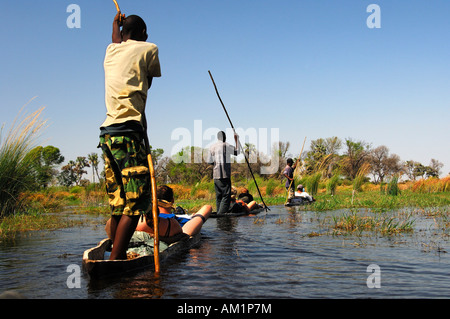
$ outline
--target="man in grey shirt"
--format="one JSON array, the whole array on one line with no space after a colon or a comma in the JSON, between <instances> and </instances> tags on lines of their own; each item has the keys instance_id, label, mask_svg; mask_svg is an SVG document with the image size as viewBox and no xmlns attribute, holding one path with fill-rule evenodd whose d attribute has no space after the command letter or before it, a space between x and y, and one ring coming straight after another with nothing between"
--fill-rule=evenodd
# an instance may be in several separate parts
<instances>
[{"instance_id":1,"label":"man in grey shirt","mask_svg":"<svg viewBox=\"0 0 450 319\"><path fill-rule=\"evenodd\" d=\"M214 165L213 172L214 186L215 184L216 200L217 214L222 214L228 212L230 206L231 196L231 155L237 156L239 154L238 139L238 134L234 135L236 147L233 146L225 142L226 138L225 132L221 131L217 134L218 141L210 147L210 150L208 156L208 163L213 164Z\"/></svg>"}]
</instances>

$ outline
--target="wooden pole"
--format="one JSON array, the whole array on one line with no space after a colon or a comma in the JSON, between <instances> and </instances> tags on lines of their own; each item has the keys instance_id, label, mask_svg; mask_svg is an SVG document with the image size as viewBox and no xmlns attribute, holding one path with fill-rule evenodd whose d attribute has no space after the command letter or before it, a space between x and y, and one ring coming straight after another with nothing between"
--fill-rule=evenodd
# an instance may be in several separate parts
<instances>
[{"instance_id":1,"label":"wooden pole","mask_svg":"<svg viewBox=\"0 0 450 319\"><path fill-rule=\"evenodd\" d=\"M121 11L117 1L115 0L113 0L116 7L117 12L120 13ZM120 25L123 21L124 15L120 15L119 19Z\"/></svg>"},{"instance_id":2,"label":"wooden pole","mask_svg":"<svg viewBox=\"0 0 450 319\"><path fill-rule=\"evenodd\" d=\"M160 270L159 251L159 225L158 214L157 199L156 190L157 188L154 168L150 150L149 151L148 137L145 137L148 150L148 154L147 156L149 167L151 183L152 201L152 211L154 234L154 255L155 273L159 274Z\"/></svg>"},{"instance_id":3,"label":"wooden pole","mask_svg":"<svg viewBox=\"0 0 450 319\"><path fill-rule=\"evenodd\" d=\"M244 155L244 157L248 167L253 179L259 195L266 211L270 210L265 203L262 196L252 171L248 160L244 150L239 140L238 139L238 144ZM236 134L236 132L223 102L221 98L214 80L210 71L208 71L209 74L214 86L216 93L223 108L230 124L233 130L234 134Z\"/></svg>"},{"instance_id":4,"label":"wooden pole","mask_svg":"<svg viewBox=\"0 0 450 319\"><path fill-rule=\"evenodd\" d=\"M142 115L143 120L144 132L144 140L147 153L147 157L149 169L151 186L152 206L153 229L154 237L154 254L155 274L159 274L160 270L159 247L159 222L158 217L157 194L157 188L155 174L149 141L147 131L147 122L146 117L144 112Z\"/></svg>"},{"instance_id":5,"label":"wooden pole","mask_svg":"<svg viewBox=\"0 0 450 319\"><path fill-rule=\"evenodd\" d=\"M117 11L120 12L121 11L119 6L116 0L113 0L115 4Z\"/></svg>"}]
</instances>

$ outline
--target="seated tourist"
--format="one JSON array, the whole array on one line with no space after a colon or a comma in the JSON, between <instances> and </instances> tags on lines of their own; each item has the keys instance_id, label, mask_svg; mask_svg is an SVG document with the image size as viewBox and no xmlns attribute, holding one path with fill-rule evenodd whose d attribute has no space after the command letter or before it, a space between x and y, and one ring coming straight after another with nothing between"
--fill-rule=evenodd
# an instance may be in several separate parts
<instances>
[{"instance_id":1,"label":"seated tourist","mask_svg":"<svg viewBox=\"0 0 450 319\"><path fill-rule=\"evenodd\" d=\"M181 234L185 234L189 236L192 236L199 233L204 223L209 217L212 211L212 207L209 205L205 205L195 214L189 217L191 218L180 217L173 213L174 209L173 207L174 197L173 190L168 186L165 185L158 187L157 192L159 215L159 234L162 241L168 242L171 238ZM137 231L144 231L152 235L153 233L153 220L150 214L140 220L136 228Z\"/></svg>"},{"instance_id":2,"label":"seated tourist","mask_svg":"<svg viewBox=\"0 0 450 319\"><path fill-rule=\"evenodd\" d=\"M300 184L297 186L297 190L295 193L295 199L300 199L304 201L311 202L315 201L315 200L311 195L306 192L302 184Z\"/></svg>"},{"instance_id":3,"label":"seated tourist","mask_svg":"<svg viewBox=\"0 0 450 319\"><path fill-rule=\"evenodd\" d=\"M199 233L204 223L209 217L212 211L212 207L209 205L205 205L195 214L191 216L178 216L172 212L176 209L173 208L174 199L173 190L165 185L157 188L158 208L159 212L158 216L159 232L159 236L160 240L169 243L175 242L185 235L192 236ZM140 219L135 231L143 231L153 236L153 222L152 213L150 212ZM105 229L110 239L110 220L108 220Z\"/></svg>"},{"instance_id":4,"label":"seated tourist","mask_svg":"<svg viewBox=\"0 0 450 319\"><path fill-rule=\"evenodd\" d=\"M248 189L244 188L243 188L238 196L237 200L241 200L247 204L248 204L253 201L254 201L253 196L249 193Z\"/></svg>"},{"instance_id":5,"label":"seated tourist","mask_svg":"<svg viewBox=\"0 0 450 319\"><path fill-rule=\"evenodd\" d=\"M242 200L238 199L236 199L237 195L237 191L236 187L232 186L231 193L231 199L230 208L228 212L229 213L236 213L245 212L249 213L253 210L260 208L260 204L259 206L254 200L249 202L248 204Z\"/></svg>"}]
</instances>

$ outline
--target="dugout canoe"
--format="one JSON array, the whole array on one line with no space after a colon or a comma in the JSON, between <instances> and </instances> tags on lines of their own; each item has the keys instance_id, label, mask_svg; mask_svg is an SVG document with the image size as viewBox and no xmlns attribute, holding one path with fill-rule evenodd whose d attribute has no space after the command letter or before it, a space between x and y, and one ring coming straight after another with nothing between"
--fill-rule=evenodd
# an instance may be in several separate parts
<instances>
[{"instance_id":1,"label":"dugout canoe","mask_svg":"<svg viewBox=\"0 0 450 319\"><path fill-rule=\"evenodd\" d=\"M83 268L88 274L90 278L95 279L110 277L119 274L129 273L148 268L154 268L154 255L152 254L141 255L133 259L121 260L111 260L105 259L105 253L111 250L112 244L112 240L108 238L103 240L96 246L85 251L82 259ZM160 260L160 264L162 264L170 257L186 251L201 241L201 234L199 233L193 236L184 236L178 241L169 245L161 245L164 243L160 241L160 252L159 256Z\"/></svg>"},{"instance_id":2,"label":"dugout canoe","mask_svg":"<svg viewBox=\"0 0 450 319\"><path fill-rule=\"evenodd\" d=\"M309 200L298 197L297 197L293 199L289 202L287 202L283 205L287 207L299 206L311 204L311 202Z\"/></svg>"},{"instance_id":3,"label":"dugout canoe","mask_svg":"<svg viewBox=\"0 0 450 319\"><path fill-rule=\"evenodd\" d=\"M255 215L263 211L264 209L265 208L261 207L260 208L253 210L249 212L245 211L243 211L236 213L227 213L217 214L217 212L212 212L209 217L210 218L214 218L233 217L238 217L242 216Z\"/></svg>"}]
</instances>

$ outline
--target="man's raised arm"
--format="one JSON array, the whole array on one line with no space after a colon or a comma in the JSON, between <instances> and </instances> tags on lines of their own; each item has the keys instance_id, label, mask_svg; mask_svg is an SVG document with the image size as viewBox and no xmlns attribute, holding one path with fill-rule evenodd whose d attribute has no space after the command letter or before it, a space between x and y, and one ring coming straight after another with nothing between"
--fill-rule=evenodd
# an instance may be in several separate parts
<instances>
[{"instance_id":1,"label":"man's raised arm","mask_svg":"<svg viewBox=\"0 0 450 319\"><path fill-rule=\"evenodd\" d=\"M122 25L123 19L125 19L125 15L118 12L115 17L113 22L112 41L114 43L121 43L122 41L122 36L120 28Z\"/></svg>"}]
</instances>

